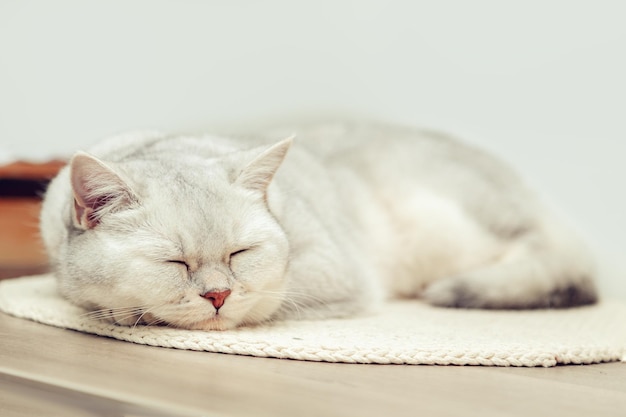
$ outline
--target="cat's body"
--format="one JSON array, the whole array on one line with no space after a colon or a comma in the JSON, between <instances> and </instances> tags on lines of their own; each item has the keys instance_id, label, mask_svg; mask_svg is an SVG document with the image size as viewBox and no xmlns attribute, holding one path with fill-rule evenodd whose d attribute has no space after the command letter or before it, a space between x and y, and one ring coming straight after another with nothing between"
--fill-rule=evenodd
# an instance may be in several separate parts
<instances>
[{"instance_id":1,"label":"cat's body","mask_svg":"<svg viewBox=\"0 0 626 417\"><path fill-rule=\"evenodd\" d=\"M280 132L249 139L232 139L216 137L173 137L150 132L108 139L90 151L97 159L82 153L50 184L41 217L42 234L55 267L62 293L72 301L120 323L152 322L197 329L224 329L271 319L346 316L375 307L386 297L423 297L436 305L477 308L515 308L566 307L594 302L593 266L586 251L576 238L556 220L505 166L479 151L436 134L378 125L345 125L329 124L289 130L298 136L292 147L289 139L272 146Z\"/></svg>"}]
</instances>

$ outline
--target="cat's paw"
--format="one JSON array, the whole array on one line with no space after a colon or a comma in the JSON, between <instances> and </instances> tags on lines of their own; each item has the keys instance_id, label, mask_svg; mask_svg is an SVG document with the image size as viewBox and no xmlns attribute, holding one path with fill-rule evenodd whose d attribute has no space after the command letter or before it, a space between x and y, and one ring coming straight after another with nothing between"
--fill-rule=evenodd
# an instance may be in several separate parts
<instances>
[{"instance_id":1,"label":"cat's paw","mask_svg":"<svg viewBox=\"0 0 626 417\"><path fill-rule=\"evenodd\" d=\"M441 279L430 284L422 294L422 298L434 306L475 309L526 309L549 308L564 308L592 304L597 301L597 294L591 280L557 287L530 280L521 283L508 281L502 276L498 277L490 271L484 271L480 273L474 273L463 276Z\"/></svg>"},{"instance_id":2,"label":"cat's paw","mask_svg":"<svg viewBox=\"0 0 626 417\"><path fill-rule=\"evenodd\" d=\"M422 294L422 298L429 303L436 306L458 308L490 308L484 296L482 296L470 285L461 278L447 278L435 282L429 285Z\"/></svg>"}]
</instances>

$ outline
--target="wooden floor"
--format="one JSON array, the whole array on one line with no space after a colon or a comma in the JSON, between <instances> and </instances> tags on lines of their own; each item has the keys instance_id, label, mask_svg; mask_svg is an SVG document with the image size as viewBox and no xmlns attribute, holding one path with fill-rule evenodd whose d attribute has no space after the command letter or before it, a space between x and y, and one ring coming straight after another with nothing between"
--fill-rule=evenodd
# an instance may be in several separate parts
<instances>
[{"instance_id":1,"label":"wooden floor","mask_svg":"<svg viewBox=\"0 0 626 417\"><path fill-rule=\"evenodd\" d=\"M452 415L475 416L626 416L626 364L616 363L585 366L564 366L553 368L510 368L333 364L259 358L149 347L47 326L0 314L0 416L235 416L437 416Z\"/></svg>"}]
</instances>

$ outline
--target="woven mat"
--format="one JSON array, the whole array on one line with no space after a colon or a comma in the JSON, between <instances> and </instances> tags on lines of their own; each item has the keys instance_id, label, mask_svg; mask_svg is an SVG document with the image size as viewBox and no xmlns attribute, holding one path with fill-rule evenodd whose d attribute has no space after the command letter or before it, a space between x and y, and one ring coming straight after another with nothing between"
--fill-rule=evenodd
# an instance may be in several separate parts
<instances>
[{"instance_id":1,"label":"woven mat","mask_svg":"<svg viewBox=\"0 0 626 417\"><path fill-rule=\"evenodd\" d=\"M598 305L566 310L503 311L462 310L435 308L416 301L396 301L388 303L380 313L356 318L313 321L290 321L228 331L195 331L145 326L127 327L108 324L87 318L83 310L67 302L57 294L54 278L49 274L0 282L0 310L12 315L50 325L147 345L212 352L301 360L352 363L515 366L554 366L558 364L587 364L612 361L626 360L626 304L605 301Z\"/></svg>"}]
</instances>

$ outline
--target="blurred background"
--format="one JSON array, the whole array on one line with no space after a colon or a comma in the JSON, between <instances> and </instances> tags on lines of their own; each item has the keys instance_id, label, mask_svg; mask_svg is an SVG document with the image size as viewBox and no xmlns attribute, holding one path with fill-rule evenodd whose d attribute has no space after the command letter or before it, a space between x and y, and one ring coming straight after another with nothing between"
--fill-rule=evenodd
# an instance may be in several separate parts
<instances>
[{"instance_id":1,"label":"blurred background","mask_svg":"<svg viewBox=\"0 0 626 417\"><path fill-rule=\"evenodd\" d=\"M535 0L512 2L480 0L399 1L389 0L246 1L154 0L15 0L0 2L0 165L19 159L38 162L65 157L103 137L128 129L147 128L187 132L251 128L287 120L351 117L370 118L445 131L492 151L509 162L586 236L598 253L602 268L601 288L605 295L626 300L626 198L624 190L626 141L626 2L602 0L587 1Z\"/></svg>"}]
</instances>

